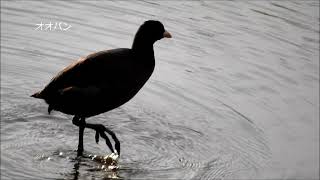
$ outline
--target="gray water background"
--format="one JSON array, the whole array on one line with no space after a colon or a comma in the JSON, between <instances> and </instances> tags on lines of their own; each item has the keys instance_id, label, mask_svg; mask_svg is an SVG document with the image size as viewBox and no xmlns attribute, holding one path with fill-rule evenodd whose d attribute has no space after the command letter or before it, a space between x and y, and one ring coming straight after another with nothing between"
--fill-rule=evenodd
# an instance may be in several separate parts
<instances>
[{"instance_id":1,"label":"gray water background","mask_svg":"<svg viewBox=\"0 0 320 180\"><path fill-rule=\"evenodd\" d=\"M213 179L217 178L234 179L319 179L319 1L306 0L280 1L249 0L245 1L104 1L69 1L65 2L56 0L44 1L1 1L1 179L106 179L116 176L125 179ZM86 121L102 123L115 131L122 144L122 154L119 161L120 169L114 174L100 169L101 164L86 158L77 161L75 151L78 139L78 129L71 122L72 117L58 112L47 115L47 105L42 101L28 97L33 93L43 88L58 71L79 58L96 51L121 47L130 47L137 28L147 19L156 19L162 21L168 31L172 34L173 38L159 41L154 45L156 61L156 66L153 76L133 100L117 109L89 119ZM93 131L86 130L84 144L86 154L106 155L110 153L104 143L95 144ZM72 27L66 31L56 30L36 30L37 24L42 23L66 23Z\"/></svg>"}]
</instances>

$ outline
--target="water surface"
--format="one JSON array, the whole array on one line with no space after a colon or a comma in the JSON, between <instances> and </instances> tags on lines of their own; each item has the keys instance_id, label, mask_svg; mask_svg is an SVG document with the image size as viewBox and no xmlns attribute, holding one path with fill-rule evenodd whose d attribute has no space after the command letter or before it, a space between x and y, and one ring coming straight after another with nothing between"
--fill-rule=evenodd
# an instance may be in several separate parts
<instances>
[{"instance_id":1,"label":"water surface","mask_svg":"<svg viewBox=\"0 0 320 180\"><path fill-rule=\"evenodd\" d=\"M117 177L125 179L213 179L217 178L234 179L319 179L319 1L131 1L22 1L1 1L1 179L105 179ZM121 47L130 47L135 33L142 22L149 19L161 20L174 38L161 40L155 44L156 67L153 75L143 89L128 103L115 110L86 120L91 122L102 123L114 130L122 144L122 152L119 162L120 169L114 173L101 170L101 164L88 158L77 159L75 150L77 146L78 130L71 122L72 117L58 112L47 115L47 105L42 101L28 97L33 93L43 88L57 72L75 60L95 51ZM99 145L95 144L93 131L85 130L84 145L86 155L92 154L105 155L110 153L106 145L101 141ZM72 26L67 30L36 30L37 24L42 23L65 23Z\"/></svg>"}]
</instances>

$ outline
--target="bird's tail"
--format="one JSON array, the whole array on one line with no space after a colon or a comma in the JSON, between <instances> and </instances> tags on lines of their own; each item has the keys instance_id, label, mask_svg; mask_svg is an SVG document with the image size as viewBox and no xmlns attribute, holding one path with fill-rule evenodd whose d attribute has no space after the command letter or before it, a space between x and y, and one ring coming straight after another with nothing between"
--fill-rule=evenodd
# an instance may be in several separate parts
<instances>
[{"instance_id":1,"label":"bird's tail","mask_svg":"<svg viewBox=\"0 0 320 180\"><path fill-rule=\"evenodd\" d=\"M51 106L46 98L45 100L45 98L41 92L42 91L38 92L37 92L30 96L31 97L42 99L44 99L49 105L48 110L49 115L53 109L52 104Z\"/></svg>"},{"instance_id":2,"label":"bird's tail","mask_svg":"<svg viewBox=\"0 0 320 180\"><path fill-rule=\"evenodd\" d=\"M32 95L31 96L31 97L43 99L43 97L41 93L42 92L38 92Z\"/></svg>"}]
</instances>

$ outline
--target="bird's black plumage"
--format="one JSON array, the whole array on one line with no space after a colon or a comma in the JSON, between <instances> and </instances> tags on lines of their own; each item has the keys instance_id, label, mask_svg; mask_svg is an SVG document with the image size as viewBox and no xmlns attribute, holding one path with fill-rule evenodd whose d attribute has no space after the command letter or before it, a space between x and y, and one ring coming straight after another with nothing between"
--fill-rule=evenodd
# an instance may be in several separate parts
<instances>
[{"instance_id":1,"label":"bird's black plumage","mask_svg":"<svg viewBox=\"0 0 320 180\"><path fill-rule=\"evenodd\" d=\"M80 136L83 131L81 128L87 127L96 130L97 134L105 138L108 145L113 152L113 149L108 139L103 132L104 131L110 134L116 142L116 149L120 154L120 144L113 132L101 125L92 125L85 122L85 118L97 115L109 111L122 105L134 97L143 86L149 78L154 70L155 62L153 47L154 42L164 37L172 37L164 28L161 22L150 20L143 23L138 30L135 36L131 49L127 48L122 48L102 51L88 55L87 57L83 58L68 66L56 75L51 81L43 90L32 95L32 97L44 99L49 105L48 109L49 113L53 110L59 111L71 115L75 115L73 123L80 128L78 155L82 155L83 147L81 147L82 140Z\"/></svg>"}]
</instances>

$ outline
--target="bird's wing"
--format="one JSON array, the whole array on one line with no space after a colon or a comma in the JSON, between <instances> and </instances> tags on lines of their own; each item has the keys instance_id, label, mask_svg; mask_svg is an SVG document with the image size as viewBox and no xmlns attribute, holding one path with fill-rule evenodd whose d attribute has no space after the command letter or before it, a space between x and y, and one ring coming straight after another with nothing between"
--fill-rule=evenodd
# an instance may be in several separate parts
<instances>
[{"instance_id":1,"label":"bird's wing","mask_svg":"<svg viewBox=\"0 0 320 180\"><path fill-rule=\"evenodd\" d=\"M102 51L89 55L85 58L81 58L74 63L68 66L58 73L50 82L40 93L43 98L47 97L60 92L64 89L70 87L84 88L92 86L105 86L109 84L111 85L113 80L118 79L119 73L122 73L122 75L129 71L128 68L130 69L130 49L114 49L116 50Z\"/></svg>"}]
</instances>

